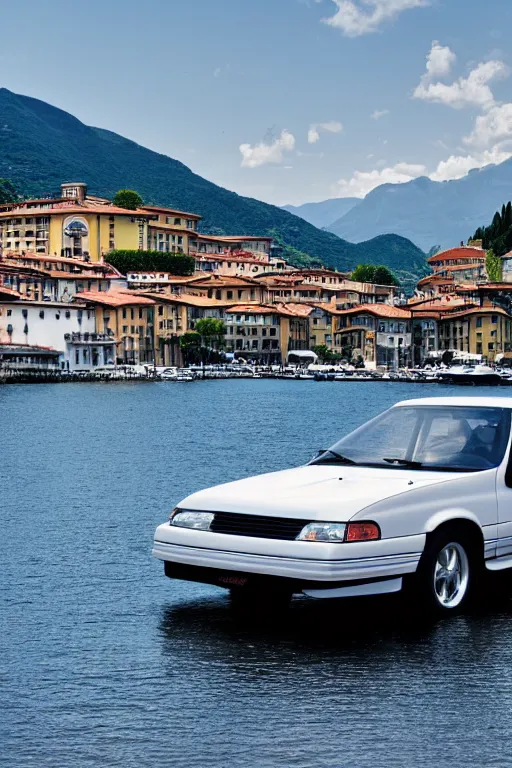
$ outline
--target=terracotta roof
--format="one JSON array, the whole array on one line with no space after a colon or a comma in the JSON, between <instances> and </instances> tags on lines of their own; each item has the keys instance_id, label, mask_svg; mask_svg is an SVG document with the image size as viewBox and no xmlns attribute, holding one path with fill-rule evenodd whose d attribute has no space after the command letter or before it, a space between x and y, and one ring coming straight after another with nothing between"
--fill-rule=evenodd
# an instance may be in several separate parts
<instances>
[{"instance_id":1,"label":"terracotta roof","mask_svg":"<svg viewBox=\"0 0 512 768\"><path fill-rule=\"evenodd\" d=\"M226 311L231 314L237 314L241 313L252 314L278 314L278 305L273 306L258 304L236 304Z\"/></svg>"},{"instance_id":2,"label":"terracotta roof","mask_svg":"<svg viewBox=\"0 0 512 768\"><path fill-rule=\"evenodd\" d=\"M3 251L3 259L0 259L0 264L6 259L26 260L48 262L72 264L72 265L84 267L90 269L97 269L107 271L114 268L104 262L97 262L87 261L80 259L66 257L52 256L40 253L26 252L23 254L17 252Z\"/></svg>"},{"instance_id":3,"label":"terracotta roof","mask_svg":"<svg viewBox=\"0 0 512 768\"><path fill-rule=\"evenodd\" d=\"M434 274L446 272L450 272L470 270L481 270L484 265L483 263L475 264L469 263L464 265L452 265L440 267Z\"/></svg>"},{"instance_id":4,"label":"terracotta roof","mask_svg":"<svg viewBox=\"0 0 512 768\"><path fill-rule=\"evenodd\" d=\"M233 306L233 300L227 301L211 299L203 295L190 294L184 293L179 294L165 293L158 293L150 291L131 291L130 294L152 298L156 302L182 304L200 307L217 307L222 308Z\"/></svg>"},{"instance_id":5,"label":"terracotta roof","mask_svg":"<svg viewBox=\"0 0 512 768\"><path fill-rule=\"evenodd\" d=\"M110 205L89 205L85 204L81 205L73 204L58 203L51 208L30 210L31 216L42 215L40 216L58 215L56 214L64 215L77 214L75 215L99 214L112 216L148 217L149 212L143 209L130 210ZM0 218L9 218L15 216L18 209L12 209L12 210L0 213ZM26 215L24 208L19 211L23 211L22 215Z\"/></svg>"},{"instance_id":6,"label":"terracotta roof","mask_svg":"<svg viewBox=\"0 0 512 768\"><path fill-rule=\"evenodd\" d=\"M75 294L74 299L80 301L99 304L115 307L134 305L154 305L155 301L145 296L133 292L113 291L104 292L94 291L87 291Z\"/></svg>"},{"instance_id":7,"label":"terracotta roof","mask_svg":"<svg viewBox=\"0 0 512 768\"><path fill-rule=\"evenodd\" d=\"M462 246L443 251L436 254L428 259L428 262L431 263L442 260L443 261L449 260L483 258L484 260L486 256L486 251L480 248L468 246Z\"/></svg>"},{"instance_id":8,"label":"terracotta roof","mask_svg":"<svg viewBox=\"0 0 512 768\"><path fill-rule=\"evenodd\" d=\"M473 307L467 309L463 311L459 311L445 315L440 318L444 320L462 317L470 315L490 315L499 314L506 317L511 317L506 311L499 307Z\"/></svg>"},{"instance_id":9,"label":"terracotta roof","mask_svg":"<svg viewBox=\"0 0 512 768\"><path fill-rule=\"evenodd\" d=\"M350 315L368 313L378 317L387 318L406 319L410 319L412 315L410 311L402 308L380 303L373 304L364 304L345 310L338 310L335 314L344 315Z\"/></svg>"},{"instance_id":10,"label":"terracotta roof","mask_svg":"<svg viewBox=\"0 0 512 768\"><path fill-rule=\"evenodd\" d=\"M306 318L314 310L310 305L297 303L293 304L287 304L277 303L273 305L256 303L246 303L232 306L226 311L231 314L243 313L250 314L266 314L264 315L277 314L290 317Z\"/></svg>"},{"instance_id":11,"label":"terracotta roof","mask_svg":"<svg viewBox=\"0 0 512 768\"><path fill-rule=\"evenodd\" d=\"M442 297L432 299L420 300L416 302L409 302L408 308L415 313L422 312L426 312L432 310L438 310L440 311L453 309L453 307L467 306L467 303L462 299L452 296L447 295Z\"/></svg>"},{"instance_id":12,"label":"terracotta roof","mask_svg":"<svg viewBox=\"0 0 512 768\"><path fill-rule=\"evenodd\" d=\"M202 219L202 216L197 214L181 211L176 209L159 206L147 205L143 205L141 209L156 212L160 212L168 214L176 214L182 217L199 220Z\"/></svg>"}]
</instances>

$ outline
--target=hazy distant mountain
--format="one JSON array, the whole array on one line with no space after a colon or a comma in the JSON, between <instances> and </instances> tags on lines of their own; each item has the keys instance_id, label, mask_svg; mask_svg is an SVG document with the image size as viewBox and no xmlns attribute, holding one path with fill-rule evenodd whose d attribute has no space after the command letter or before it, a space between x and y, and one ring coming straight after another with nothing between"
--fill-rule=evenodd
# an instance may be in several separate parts
<instances>
[{"instance_id":1,"label":"hazy distant mountain","mask_svg":"<svg viewBox=\"0 0 512 768\"><path fill-rule=\"evenodd\" d=\"M426 252L435 244L445 248L456 246L461 240L467 240L480 225L489 223L497 209L512 198L512 159L499 164L472 171L462 179L446 182L434 182L424 176L404 184L388 184L380 186L371 192L355 207L328 228L332 232L353 242L362 242L384 233L395 233L409 239Z\"/></svg>"},{"instance_id":2,"label":"hazy distant mountain","mask_svg":"<svg viewBox=\"0 0 512 768\"><path fill-rule=\"evenodd\" d=\"M331 233L320 229L280 208L229 191L195 174L181 162L150 150L112 132L87 126L71 115L40 100L15 94L4 88L0 92L0 177L12 179L26 194L46 195L58 193L61 181L87 181L91 193L110 197L120 188L133 188L141 194L146 203L156 203L203 215L202 230L223 234L272 235L291 248L314 257L324 264L347 270L362 262L375 260L392 268L407 269L422 255L413 244L395 236L358 245L347 242Z\"/></svg>"},{"instance_id":3,"label":"hazy distant mountain","mask_svg":"<svg viewBox=\"0 0 512 768\"><path fill-rule=\"evenodd\" d=\"M283 206L283 209L305 220L319 228L327 228L347 213L362 200L359 198L335 198L316 203L307 203L297 206L289 205Z\"/></svg>"}]
</instances>

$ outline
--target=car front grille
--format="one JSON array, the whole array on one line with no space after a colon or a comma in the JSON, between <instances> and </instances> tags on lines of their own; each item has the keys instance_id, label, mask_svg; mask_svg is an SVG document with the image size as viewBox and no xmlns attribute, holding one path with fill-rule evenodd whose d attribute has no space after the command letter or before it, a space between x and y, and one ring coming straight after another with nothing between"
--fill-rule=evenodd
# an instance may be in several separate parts
<instances>
[{"instance_id":1,"label":"car front grille","mask_svg":"<svg viewBox=\"0 0 512 768\"><path fill-rule=\"evenodd\" d=\"M303 520L236 513L216 512L210 527L210 531L218 533L261 538L287 540L295 540L308 521Z\"/></svg>"}]
</instances>

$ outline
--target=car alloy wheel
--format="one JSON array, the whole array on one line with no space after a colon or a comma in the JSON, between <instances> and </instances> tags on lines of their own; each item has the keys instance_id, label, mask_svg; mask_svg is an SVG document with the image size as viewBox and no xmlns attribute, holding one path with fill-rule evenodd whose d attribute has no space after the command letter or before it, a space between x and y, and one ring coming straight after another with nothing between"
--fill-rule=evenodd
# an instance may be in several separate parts
<instances>
[{"instance_id":1,"label":"car alloy wheel","mask_svg":"<svg viewBox=\"0 0 512 768\"><path fill-rule=\"evenodd\" d=\"M438 602L444 609L453 609L460 605L467 593L469 582L469 561L466 552L461 544L457 542L449 542L438 553L433 572L434 592Z\"/></svg>"}]
</instances>

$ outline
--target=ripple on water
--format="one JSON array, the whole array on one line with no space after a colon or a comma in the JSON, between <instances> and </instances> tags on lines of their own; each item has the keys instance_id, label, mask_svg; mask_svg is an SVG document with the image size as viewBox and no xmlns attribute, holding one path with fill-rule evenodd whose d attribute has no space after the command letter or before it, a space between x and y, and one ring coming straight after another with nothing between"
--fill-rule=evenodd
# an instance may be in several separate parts
<instances>
[{"instance_id":1,"label":"ripple on water","mask_svg":"<svg viewBox=\"0 0 512 768\"><path fill-rule=\"evenodd\" d=\"M511 765L512 649L508 580L499 581L496 600L482 613L433 625L406 616L399 600L322 602L297 599L287 615L249 618L234 614L224 593L211 587L168 581L150 554L153 530L179 500L194 490L254 473L297 465L350 429L399 399L442 393L443 387L424 385L291 382L261 380L158 384L8 386L0 388L3 424L0 560L0 764L13 768L56 766L60 768L174 766L178 768L317 767L391 768Z\"/></svg>"}]
</instances>

